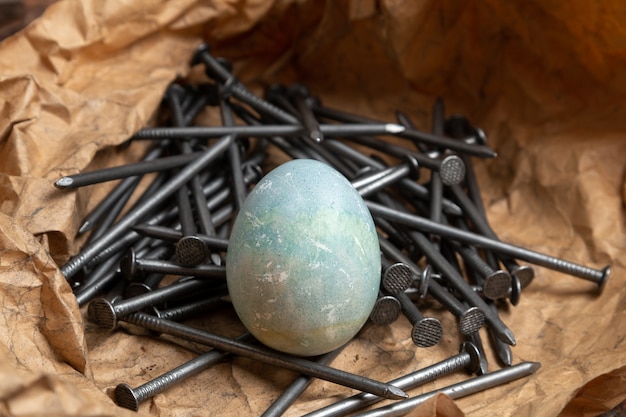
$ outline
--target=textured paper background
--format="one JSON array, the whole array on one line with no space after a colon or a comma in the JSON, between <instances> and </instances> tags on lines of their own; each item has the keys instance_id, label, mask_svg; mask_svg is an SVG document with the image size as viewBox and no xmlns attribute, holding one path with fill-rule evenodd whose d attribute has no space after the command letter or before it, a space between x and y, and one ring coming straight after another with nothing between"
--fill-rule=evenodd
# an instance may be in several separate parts
<instances>
[{"instance_id":1,"label":"textured paper background","mask_svg":"<svg viewBox=\"0 0 626 417\"><path fill-rule=\"evenodd\" d=\"M261 87L269 83L301 81L329 104L391 120L396 109L406 111L423 129L429 129L430 106L437 95L446 99L448 113L461 112L484 129L499 158L475 162L491 222L503 240L596 267L612 264L614 271L601 298L593 296L593 284L541 268L518 306L501 314L518 339L513 360L542 361L543 368L528 379L457 401L455 406L441 397L413 414L433 416L595 416L626 398L626 315L624 266L625 130L626 6L618 1L590 2L420 1L182 1L106 2L82 0L57 2L27 28L0 44L0 289L0 415L133 415L115 406L109 395L119 381L136 386L191 358L202 346L183 346L121 329L109 335L86 322L57 266L77 251L81 242L73 239L81 218L106 189L91 187L73 193L56 190L52 183L60 176L133 158L128 152L114 147L149 122L169 81L189 73L188 60L202 38L214 45L216 52L233 60L238 78ZM141 415L178 416L207 415L260 415L295 374L240 358L220 365L143 404ZM368 325L332 364L373 378L390 379L456 353L459 342L449 313L432 311L449 330L438 348L417 350L409 340L409 324L402 318L387 329ZM351 393L348 389L316 380L286 415L299 415ZM224 310L217 319L199 320L193 323L231 336L243 330L232 312ZM457 374L423 387L427 391L466 378Z\"/></svg>"}]
</instances>

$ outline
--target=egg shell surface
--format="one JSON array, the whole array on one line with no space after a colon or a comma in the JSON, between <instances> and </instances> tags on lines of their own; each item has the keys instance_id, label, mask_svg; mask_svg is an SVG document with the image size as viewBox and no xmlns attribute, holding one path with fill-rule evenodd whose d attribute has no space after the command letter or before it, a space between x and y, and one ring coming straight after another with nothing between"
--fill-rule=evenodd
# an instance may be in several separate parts
<instances>
[{"instance_id":1,"label":"egg shell surface","mask_svg":"<svg viewBox=\"0 0 626 417\"><path fill-rule=\"evenodd\" d=\"M258 182L246 199L234 222L227 253L226 271L228 288L234 308L245 327L261 342L274 349L300 356L320 355L338 348L355 336L367 320L377 298L380 282L380 252L376 230L370 213L361 197L344 176L328 165L313 160L297 159L280 165Z\"/></svg>"}]
</instances>

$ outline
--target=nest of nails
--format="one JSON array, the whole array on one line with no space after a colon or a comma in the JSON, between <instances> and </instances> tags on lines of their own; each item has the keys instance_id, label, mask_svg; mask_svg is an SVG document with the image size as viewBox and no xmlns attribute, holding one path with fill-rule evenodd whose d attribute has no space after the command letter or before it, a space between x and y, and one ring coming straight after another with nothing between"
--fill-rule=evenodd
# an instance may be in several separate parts
<instances>
[{"instance_id":1,"label":"nest of nails","mask_svg":"<svg viewBox=\"0 0 626 417\"><path fill-rule=\"evenodd\" d=\"M114 392L117 405L136 410L141 402L224 359L230 353L277 365L303 374L264 415L280 415L315 376L365 392L311 414L323 417L345 415L384 398L399 399L407 395L403 392L450 372L466 369L478 377L438 390L457 398L524 376L536 371L538 363L526 362L512 366L510 346L515 344L514 334L498 317L498 306L517 304L522 290L531 283L535 274L529 264L550 268L594 283L601 292L611 268L594 269L500 241L488 223L470 158L497 156L487 145L485 134L461 115L445 116L444 103L438 99L433 106L432 133L417 130L406 115L398 111L396 122L379 121L326 107L302 85L271 86L262 98L251 93L232 73L227 61L213 57L205 44L197 50L192 64L203 65L212 82L201 85L172 84L165 94L163 114L169 126L144 128L129 140L150 140L154 144L140 162L64 177L55 182L58 188L68 189L110 181L122 180L84 220L80 232L92 231L83 249L60 269L71 283L79 305L88 305L88 318L103 328L114 329L119 320L217 348L138 388L120 384ZM282 354L256 344L248 334L234 340L187 326L180 322L228 302L224 261L231 223L253 185L263 176L269 147L293 158L307 158L325 162L346 176L366 202L378 229L382 261L381 289L369 321L377 325L391 324L402 312L412 325L411 340L420 348L435 346L445 332L460 332L466 341L458 355L386 384L331 368L327 365L337 352L309 359ZM419 309L431 297L456 316L458 327L443 329L440 322ZM485 324L490 335L489 341L503 369L489 373L478 330ZM407 411L430 396L431 392L373 411L370 415L387 415ZM222 126L193 126L195 118L207 105L219 108ZM158 173L141 192L137 186L145 175ZM391 136L402 139L404 146L384 140Z\"/></svg>"}]
</instances>

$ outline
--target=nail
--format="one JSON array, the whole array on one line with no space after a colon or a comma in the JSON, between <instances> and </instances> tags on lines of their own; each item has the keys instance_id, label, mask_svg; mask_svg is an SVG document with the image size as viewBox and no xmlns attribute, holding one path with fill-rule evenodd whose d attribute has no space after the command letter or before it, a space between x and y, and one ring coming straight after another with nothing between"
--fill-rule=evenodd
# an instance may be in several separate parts
<instances>
[{"instance_id":1,"label":"nail","mask_svg":"<svg viewBox=\"0 0 626 417\"><path fill-rule=\"evenodd\" d=\"M189 267L201 264L209 257L210 251L204 242L194 235L197 231L191 206L190 193L195 194L196 212L207 214L206 201L198 175L196 174L187 183L180 186L175 195L182 235L181 239L175 244L175 254L177 262L183 266ZM170 84L165 95L170 107L172 121L174 126L183 127L185 122L185 118L182 107L182 99L185 94L183 87L177 84ZM188 139L177 143L181 154L188 155L193 153L192 147ZM211 220L207 226L212 228Z\"/></svg>"},{"instance_id":2,"label":"nail","mask_svg":"<svg viewBox=\"0 0 626 417\"><path fill-rule=\"evenodd\" d=\"M512 260L505 258L500 258L501 261L510 274L518 280L522 289L528 287L535 277L535 273L533 268L526 265L520 265L516 262Z\"/></svg>"},{"instance_id":3,"label":"nail","mask_svg":"<svg viewBox=\"0 0 626 417\"><path fill-rule=\"evenodd\" d=\"M117 385L114 391L114 399L116 404L121 407L135 411L138 411L139 405L146 400L153 397L159 393L221 362L231 354L215 350L211 350L147 382L135 388L127 384L123 383ZM240 336L234 340L244 341L252 339L251 334L247 333Z\"/></svg>"},{"instance_id":4,"label":"nail","mask_svg":"<svg viewBox=\"0 0 626 417\"><path fill-rule=\"evenodd\" d=\"M473 344L476 348L479 354L478 367L476 374L481 375L488 373L488 363L487 358L482 340L479 332L476 332L464 335L465 340Z\"/></svg>"},{"instance_id":5,"label":"nail","mask_svg":"<svg viewBox=\"0 0 626 417\"><path fill-rule=\"evenodd\" d=\"M212 278L225 279L225 267L214 265L198 265L191 267L186 267L170 261L162 260L139 258L136 257L133 249L120 261L120 268L123 274L130 280L135 276L145 274L146 272L170 275L189 276L194 276L198 278Z\"/></svg>"},{"instance_id":6,"label":"nail","mask_svg":"<svg viewBox=\"0 0 626 417\"><path fill-rule=\"evenodd\" d=\"M183 201L191 198L194 204L196 216L201 229L204 233L215 234L215 228L211 217L211 213L207 208L207 201L199 175L194 175L177 193L179 209L178 215L181 219L181 229L183 233L182 241L176 245L176 257L178 261L188 266L200 264L211 255L209 250L193 236L197 230L191 210L191 202ZM177 84L172 84L168 90L166 95L169 100L172 117L175 126L186 126L182 100L185 94ZM176 143L184 156L194 153L189 140ZM189 187L190 197L183 191ZM177 248L182 245L181 251Z\"/></svg>"},{"instance_id":7,"label":"nail","mask_svg":"<svg viewBox=\"0 0 626 417\"><path fill-rule=\"evenodd\" d=\"M406 128L413 129L417 129L416 125L411 121L407 114L401 111L396 111L396 118L399 124L403 125ZM409 138L413 144L420 152L425 153L429 152L429 147L422 142L418 140L413 140ZM432 132L435 133L437 132Z\"/></svg>"},{"instance_id":8,"label":"nail","mask_svg":"<svg viewBox=\"0 0 626 417\"><path fill-rule=\"evenodd\" d=\"M134 313L125 317L124 320L147 329L182 338L194 342L208 345L218 349L265 363L289 369L303 374L322 379L358 390L368 392L390 399L407 398L407 394L392 385L387 384L364 377L321 365L305 359L273 351L266 348L252 346L224 337L213 334L178 323L153 317L143 313Z\"/></svg>"},{"instance_id":9,"label":"nail","mask_svg":"<svg viewBox=\"0 0 626 417\"><path fill-rule=\"evenodd\" d=\"M365 201L373 215L403 224L427 233L435 233L447 238L468 244L487 249L515 258L593 282L598 285L598 292L601 292L611 271L610 265L600 270L555 257L503 242L494 240L475 233L467 232L448 226L435 223L421 217L389 208L371 201Z\"/></svg>"},{"instance_id":10,"label":"nail","mask_svg":"<svg viewBox=\"0 0 626 417\"><path fill-rule=\"evenodd\" d=\"M267 125L203 126L177 127L165 127L143 128L132 137L137 140L146 139L183 139L187 137L202 139L214 138L229 135L234 135L238 137L270 137L274 136L291 137L303 136L306 132L304 128L298 124L276 125L265 124ZM320 124L320 130L325 136L340 137L350 137L368 135L394 135L406 129L402 126L392 123L372 123L368 124L341 125L337 124Z\"/></svg>"},{"instance_id":11,"label":"nail","mask_svg":"<svg viewBox=\"0 0 626 417\"><path fill-rule=\"evenodd\" d=\"M241 155L242 154L240 144L235 141L229 146L227 153L232 181L233 195L234 203L236 211L240 210L247 195L247 188L243 178ZM231 127L234 126L234 121L232 109L230 105L230 101L224 95L223 89L219 89L220 99L220 105L222 124L227 127Z\"/></svg>"},{"instance_id":12,"label":"nail","mask_svg":"<svg viewBox=\"0 0 626 417\"><path fill-rule=\"evenodd\" d=\"M443 330L440 321L431 317L426 318L413 303L408 297L407 295L402 292L394 295L399 300L402 311L407 319L412 324L411 339L416 346L424 348L435 346L440 341L443 334Z\"/></svg>"},{"instance_id":13,"label":"nail","mask_svg":"<svg viewBox=\"0 0 626 417\"><path fill-rule=\"evenodd\" d=\"M386 240L396 248L405 251L410 258L420 260L422 257L421 253L417 253L415 245L408 235L402 230L397 229L396 227L386 220L376 219L376 227L387 236Z\"/></svg>"},{"instance_id":14,"label":"nail","mask_svg":"<svg viewBox=\"0 0 626 417\"><path fill-rule=\"evenodd\" d=\"M283 110L297 118L299 117L299 112L294 103L288 98L287 91L287 87L282 84L273 84L266 88L264 92L264 98L271 103L277 106Z\"/></svg>"},{"instance_id":15,"label":"nail","mask_svg":"<svg viewBox=\"0 0 626 417\"><path fill-rule=\"evenodd\" d=\"M510 290L508 296L509 300L513 306L514 306L518 305L520 298L522 289L521 284L521 283L517 277L513 276L512 275Z\"/></svg>"},{"instance_id":16,"label":"nail","mask_svg":"<svg viewBox=\"0 0 626 417\"><path fill-rule=\"evenodd\" d=\"M443 189L444 180L439 172L433 170L431 174L430 185L431 200L430 201L430 220L441 224ZM432 134L443 135L443 126L445 115L445 109L443 100L438 97L433 106L432 117ZM428 236L434 244L438 246L439 238L435 235ZM465 169L463 166L463 178L464 176Z\"/></svg>"},{"instance_id":17,"label":"nail","mask_svg":"<svg viewBox=\"0 0 626 417\"><path fill-rule=\"evenodd\" d=\"M316 143L322 142L324 139L324 135L320 128L320 125L307 101L309 94L308 90L303 84L293 84L288 88L287 93L294 104L300 116L300 119L307 132L306 137Z\"/></svg>"},{"instance_id":18,"label":"nail","mask_svg":"<svg viewBox=\"0 0 626 417\"><path fill-rule=\"evenodd\" d=\"M541 365L537 362L523 362L513 366L479 376L436 390L413 397L406 400L401 400L390 405L359 414L355 414L354 417L388 417L405 415L422 403L434 396L440 393L444 394L453 399L457 399L508 383L530 375L537 371Z\"/></svg>"},{"instance_id":19,"label":"nail","mask_svg":"<svg viewBox=\"0 0 626 417\"><path fill-rule=\"evenodd\" d=\"M176 192L176 204L178 208L178 217L181 227L181 238L175 243L175 255L177 263L185 267L192 267L203 263L208 257L210 252L206 244L195 235L197 230L194 222L192 209L187 186L183 184Z\"/></svg>"},{"instance_id":20,"label":"nail","mask_svg":"<svg viewBox=\"0 0 626 417\"><path fill-rule=\"evenodd\" d=\"M486 145L486 138L482 135L472 135L472 131L472 127L469 122L464 116L458 115L453 115L445 120L443 128L445 133L449 136L459 141L463 140L467 141L467 137L471 136L475 144ZM462 154L461 157L465 164L466 169L465 182L469 196L474 203L484 215L485 211L478 183L471 158L467 155Z\"/></svg>"},{"instance_id":21,"label":"nail","mask_svg":"<svg viewBox=\"0 0 626 417\"><path fill-rule=\"evenodd\" d=\"M500 240L487 221L482 203L476 204L471 198L456 187L451 187L451 191L458 202L462 207L466 215L482 235L495 240ZM531 283L534 277L534 272L532 268L525 266L521 266L513 259L502 256L501 259L502 262L512 275L517 275L517 279L522 283L523 289ZM598 286L600 287L597 291L602 292L604 282Z\"/></svg>"},{"instance_id":22,"label":"nail","mask_svg":"<svg viewBox=\"0 0 626 417\"><path fill-rule=\"evenodd\" d=\"M106 329L112 330L117 326L117 322L125 316L157 303L161 303L206 287L208 282L195 279L188 279L170 285L166 287L159 288L142 295L120 301L114 304L107 300L102 298L95 299L88 305L88 316L91 321Z\"/></svg>"},{"instance_id":23,"label":"nail","mask_svg":"<svg viewBox=\"0 0 626 417\"><path fill-rule=\"evenodd\" d=\"M179 188L183 184L220 156L231 143L232 138L226 137L221 139L195 160L189 164L174 176L152 195L150 200L132 210L118 222L109 229L108 233L96 241L92 242L84 247L80 253L72 258L61 268L61 272L66 278L70 278L75 274L103 249L119 238L130 229L130 227L163 202Z\"/></svg>"},{"instance_id":24,"label":"nail","mask_svg":"<svg viewBox=\"0 0 626 417\"><path fill-rule=\"evenodd\" d=\"M167 227L142 223L132 227L134 231L139 233L144 236L175 242L179 240L182 236L181 231ZM229 240L217 237L218 236L211 236L199 233L195 236L202 240L210 249L218 251L227 251Z\"/></svg>"},{"instance_id":25,"label":"nail","mask_svg":"<svg viewBox=\"0 0 626 417\"><path fill-rule=\"evenodd\" d=\"M461 347L460 353L424 368L388 382L403 390L410 390L434 381L443 376L445 376L464 369L471 373L475 373L478 367L479 353L474 345L470 343L463 343ZM383 399L374 395L366 393L360 393L344 399L315 411L307 414L302 417L341 417L352 413L383 400Z\"/></svg>"},{"instance_id":26,"label":"nail","mask_svg":"<svg viewBox=\"0 0 626 417\"><path fill-rule=\"evenodd\" d=\"M388 168L382 171L372 173L372 174L365 176L351 182L354 187L362 197L368 196L379 191L387 186L408 177L416 181L419 177L419 163L414 157L407 155L404 159L408 162Z\"/></svg>"},{"instance_id":27,"label":"nail","mask_svg":"<svg viewBox=\"0 0 626 417\"><path fill-rule=\"evenodd\" d=\"M55 182L55 187L62 189L69 188L75 188L137 176L160 171L164 171L183 166L200 157L204 152L195 152L191 154L177 155L152 159L139 162L112 167L63 177Z\"/></svg>"},{"instance_id":28,"label":"nail","mask_svg":"<svg viewBox=\"0 0 626 417\"><path fill-rule=\"evenodd\" d=\"M483 287L487 287L485 297L494 300L508 297L514 307L519 301L521 290L520 283L517 278L500 270L494 271L479 255L475 248L471 247L463 248L450 241L450 245L455 247L455 250L465 250L465 255L461 252L461 256L469 262L477 273L475 277ZM470 231L466 222L459 218L456 223L457 227L464 231ZM486 255L492 252L485 252Z\"/></svg>"},{"instance_id":29,"label":"nail","mask_svg":"<svg viewBox=\"0 0 626 417\"><path fill-rule=\"evenodd\" d=\"M457 141L453 139L424 132L414 129L405 129L401 132L397 132L397 136L415 141L419 141L425 144L440 148L453 150L462 153L466 153L474 156L490 158L498 156L493 150L485 146L477 145L472 145ZM313 110L318 116L346 123L374 123L379 122L372 119L354 115L347 112L332 109L316 104L312 106Z\"/></svg>"},{"instance_id":30,"label":"nail","mask_svg":"<svg viewBox=\"0 0 626 417\"><path fill-rule=\"evenodd\" d=\"M494 332L493 333L489 327L487 329L489 334L491 345L495 352L498 359L503 366L510 366L512 363L512 353L510 345L507 344L500 340ZM498 313L497 306L493 303L488 303L489 308L496 314Z\"/></svg>"},{"instance_id":31,"label":"nail","mask_svg":"<svg viewBox=\"0 0 626 417\"><path fill-rule=\"evenodd\" d=\"M229 71L214 57L210 53L210 47L206 44L201 44L197 49L192 60L192 64L198 63L202 62L205 66L209 77L216 78L232 96L245 103L260 112L283 122L291 124L298 124L298 119L250 92L247 88L236 79L233 74Z\"/></svg>"},{"instance_id":32,"label":"nail","mask_svg":"<svg viewBox=\"0 0 626 417\"><path fill-rule=\"evenodd\" d=\"M454 247L471 269L477 273L479 280L478 285L482 286L482 292L485 297L491 300L496 300L508 297L511 286L512 278L507 272L500 270L495 271L481 258L477 252L467 247L459 245L453 245Z\"/></svg>"},{"instance_id":33,"label":"nail","mask_svg":"<svg viewBox=\"0 0 626 417\"><path fill-rule=\"evenodd\" d=\"M184 107L184 125L190 125L200 112L207 106L214 106L218 104L219 100L217 96L217 89L215 85L211 83L201 83L195 90L193 99L188 105Z\"/></svg>"}]
</instances>

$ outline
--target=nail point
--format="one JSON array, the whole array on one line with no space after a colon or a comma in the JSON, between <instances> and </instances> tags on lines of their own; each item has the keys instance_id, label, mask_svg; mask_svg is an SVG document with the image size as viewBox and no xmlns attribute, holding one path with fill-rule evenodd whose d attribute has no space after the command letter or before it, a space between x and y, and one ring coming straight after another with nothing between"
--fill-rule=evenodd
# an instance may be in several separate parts
<instances>
[{"instance_id":1,"label":"nail point","mask_svg":"<svg viewBox=\"0 0 626 417\"><path fill-rule=\"evenodd\" d=\"M61 178L54 183L55 187L61 189L72 187L73 182L74 182L72 178L67 176Z\"/></svg>"},{"instance_id":2,"label":"nail point","mask_svg":"<svg viewBox=\"0 0 626 417\"><path fill-rule=\"evenodd\" d=\"M404 132L406 129L405 127L399 124L392 123L388 123L386 124L385 125L385 130L389 133L393 134L400 133Z\"/></svg>"},{"instance_id":3,"label":"nail point","mask_svg":"<svg viewBox=\"0 0 626 417\"><path fill-rule=\"evenodd\" d=\"M401 389L394 386L390 386L387 390L388 396L387 398L392 399L405 399L409 397L407 393L406 393L402 390Z\"/></svg>"}]
</instances>

